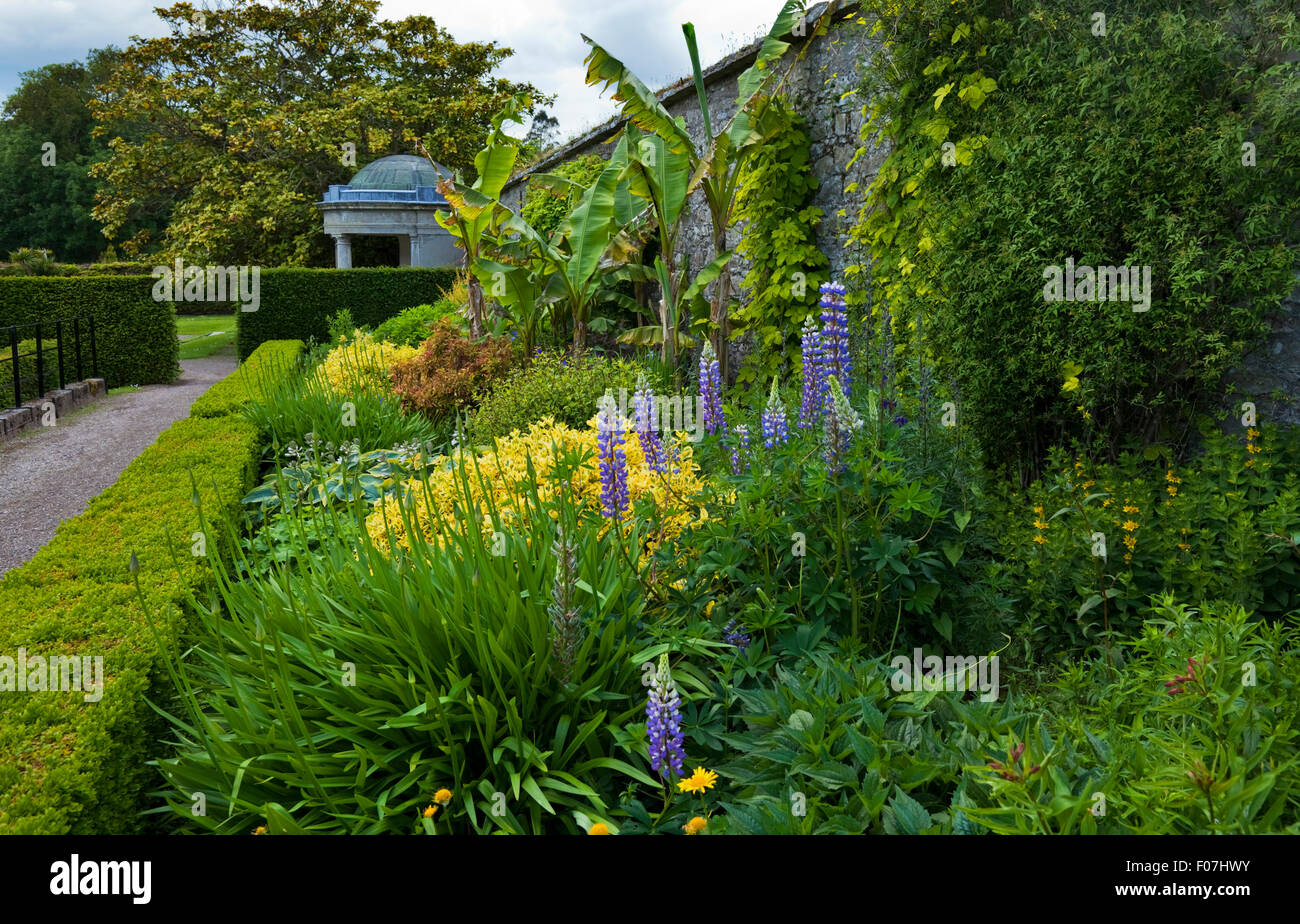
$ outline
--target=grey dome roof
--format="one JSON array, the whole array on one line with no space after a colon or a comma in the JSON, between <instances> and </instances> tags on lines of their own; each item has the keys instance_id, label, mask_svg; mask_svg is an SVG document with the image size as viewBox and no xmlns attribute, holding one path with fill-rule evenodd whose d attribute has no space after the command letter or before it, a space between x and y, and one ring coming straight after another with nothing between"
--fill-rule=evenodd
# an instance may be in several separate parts
<instances>
[{"instance_id":1,"label":"grey dome roof","mask_svg":"<svg viewBox=\"0 0 1300 924\"><path fill-rule=\"evenodd\" d=\"M449 179L453 176L452 172L440 164L436 166L424 157L403 154L383 157L368 164L355 175L348 185L355 189L394 190L413 190L418 186L436 186L440 178Z\"/></svg>"}]
</instances>

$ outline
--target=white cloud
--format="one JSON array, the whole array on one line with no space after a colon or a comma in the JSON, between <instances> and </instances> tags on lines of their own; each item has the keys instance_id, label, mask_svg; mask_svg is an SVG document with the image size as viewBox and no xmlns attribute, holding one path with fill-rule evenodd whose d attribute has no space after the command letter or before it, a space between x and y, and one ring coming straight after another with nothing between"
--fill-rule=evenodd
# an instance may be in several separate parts
<instances>
[{"instance_id":1,"label":"white cloud","mask_svg":"<svg viewBox=\"0 0 1300 924\"><path fill-rule=\"evenodd\" d=\"M584 82L587 47L580 37L583 32L624 62L655 89L689 73L690 64L680 26L685 20L695 23L702 62L706 66L763 33L781 7L780 0L669 0L658 5L631 0L383 0L380 15L395 20L415 13L428 15L460 41L496 41L515 50L500 71L508 79L531 82L542 91L558 95L551 114L560 120L560 134L568 138L614 114L616 106ZM110 44L126 46L131 35L159 35L165 30L152 11L155 6L170 5L168 0L54 0L0 0L0 99L17 88L19 72L48 64L83 59L89 49Z\"/></svg>"}]
</instances>

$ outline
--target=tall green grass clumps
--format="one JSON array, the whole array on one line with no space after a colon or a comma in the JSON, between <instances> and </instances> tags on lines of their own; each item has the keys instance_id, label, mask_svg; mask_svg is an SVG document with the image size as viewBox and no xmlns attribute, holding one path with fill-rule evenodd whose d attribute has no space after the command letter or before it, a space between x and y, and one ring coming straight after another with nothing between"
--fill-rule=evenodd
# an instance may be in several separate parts
<instances>
[{"instance_id":1,"label":"tall green grass clumps","mask_svg":"<svg viewBox=\"0 0 1300 924\"><path fill-rule=\"evenodd\" d=\"M289 376L268 376L253 385L254 398L244 413L268 436L272 448L278 452L296 444L341 447L351 444L363 452L413 443L438 445L446 442L451 433L451 422L435 423L420 415L404 413L396 396L384 386L363 361L348 361L347 357L335 363L329 378L302 361ZM347 355L348 349L340 347L338 351Z\"/></svg>"},{"instance_id":2,"label":"tall green grass clumps","mask_svg":"<svg viewBox=\"0 0 1300 924\"><path fill-rule=\"evenodd\" d=\"M297 507L290 528L327 536L313 556L240 581L248 562L215 562L218 596L196 607L196 633L186 654L171 663L185 708L171 719L177 750L157 763L168 785L163 794L181 827L221 832L322 833L582 833L581 818L606 818L630 780L654 785L644 765L644 737L624 730L645 708L640 665L634 658L634 628L643 610L636 574L595 522L561 501L543 501L535 485L504 510L477 511L440 525L432 545L407 509L401 516L410 547L387 554L356 524L365 506ZM467 500L475 471L462 471L457 496ZM207 799L207 815L193 816L191 797L202 791ZM452 794L445 806L433 804L440 789ZM556 468L569 478L577 459Z\"/></svg>"}]
</instances>

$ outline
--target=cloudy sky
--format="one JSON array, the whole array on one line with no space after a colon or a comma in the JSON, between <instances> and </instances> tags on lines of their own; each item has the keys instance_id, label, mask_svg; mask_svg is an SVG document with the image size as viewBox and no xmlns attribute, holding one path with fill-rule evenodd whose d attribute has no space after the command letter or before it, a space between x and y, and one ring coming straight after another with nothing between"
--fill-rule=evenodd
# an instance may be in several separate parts
<instances>
[{"instance_id":1,"label":"cloudy sky","mask_svg":"<svg viewBox=\"0 0 1300 924\"><path fill-rule=\"evenodd\" d=\"M613 114L614 106L583 83L585 48L579 33L587 34L625 62L655 89L689 73L690 66L680 29L681 22L694 22L705 66L762 34L780 9L782 0L665 0L648 3L643 0L383 0L382 16L395 20L418 12L431 16L458 40L497 41L516 51L502 68L504 77L530 81L541 90L559 95L551 114L560 120L560 135L567 138ZM123 48L132 35L153 36L163 31L153 8L171 4L157 0L0 0L0 100L17 88L19 72L46 64L82 59L90 48L113 44Z\"/></svg>"}]
</instances>

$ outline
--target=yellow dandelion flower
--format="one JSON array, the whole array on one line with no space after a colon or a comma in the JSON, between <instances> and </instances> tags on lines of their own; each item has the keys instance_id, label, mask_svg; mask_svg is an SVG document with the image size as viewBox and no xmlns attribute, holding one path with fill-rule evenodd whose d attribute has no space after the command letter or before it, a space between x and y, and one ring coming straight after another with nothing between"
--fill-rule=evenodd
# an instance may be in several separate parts
<instances>
[{"instance_id":1,"label":"yellow dandelion flower","mask_svg":"<svg viewBox=\"0 0 1300 924\"><path fill-rule=\"evenodd\" d=\"M707 826L707 820L699 816L694 816L682 827L687 835L697 835L703 831Z\"/></svg>"},{"instance_id":2,"label":"yellow dandelion flower","mask_svg":"<svg viewBox=\"0 0 1300 924\"><path fill-rule=\"evenodd\" d=\"M437 805L430 804L423 812L423 816L426 818L433 818L437 811Z\"/></svg>"},{"instance_id":3,"label":"yellow dandelion flower","mask_svg":"<svg viewBox=\"0 0 1300 924\"><path fill-rule=\"evenodd\" d=\"M445 806L449 804L452 799L452 792L446 788L442 788L437 791L434 796L434 802L441 806Z\"/></svg>"},{"instance_id":4,"label":"yellow dandelion flower","mask_svg":"<svg viewBox=\"0 0 1300 924\"><path fill-rule=\"evenodd\" d=\"M258 826L253 833L255 835L265 835L269 832L266 826Z\"/></svg>"},{"instance_id":5,"label":"yellow dandelion flower","mask_svg":"<svg viewBox=\"0 0 1300 924\"><path fill-rule=\"evenodd\" d=\"M597 822L591 826L587 833L589 835L610 835L611 833L608 827L603 823Z\"/></svg>"},{"instance_id":6,"label":"yellow dandelion flower","mask_svg":"<svg viewBox=\"0 0 1300 924\"><path fill-rule=\"evenodd\" d=\"M716 783L718 776L716 772L698 766L690 777L678 782L679 790L683 792L702 792L712 788Z\"/></svg>"},{"instance_id":7,"label":"yellow dandelion flower","mask_svg":"<svg viewBox=\"0 0 1300 924\"><path fill-rule=\"evenodd\" d=\"M1139 528L1139 524L1131 520L1127 520L1122 524L1122 528L1126 531L1131 532Z\"/></svg>"}]
</instances>

